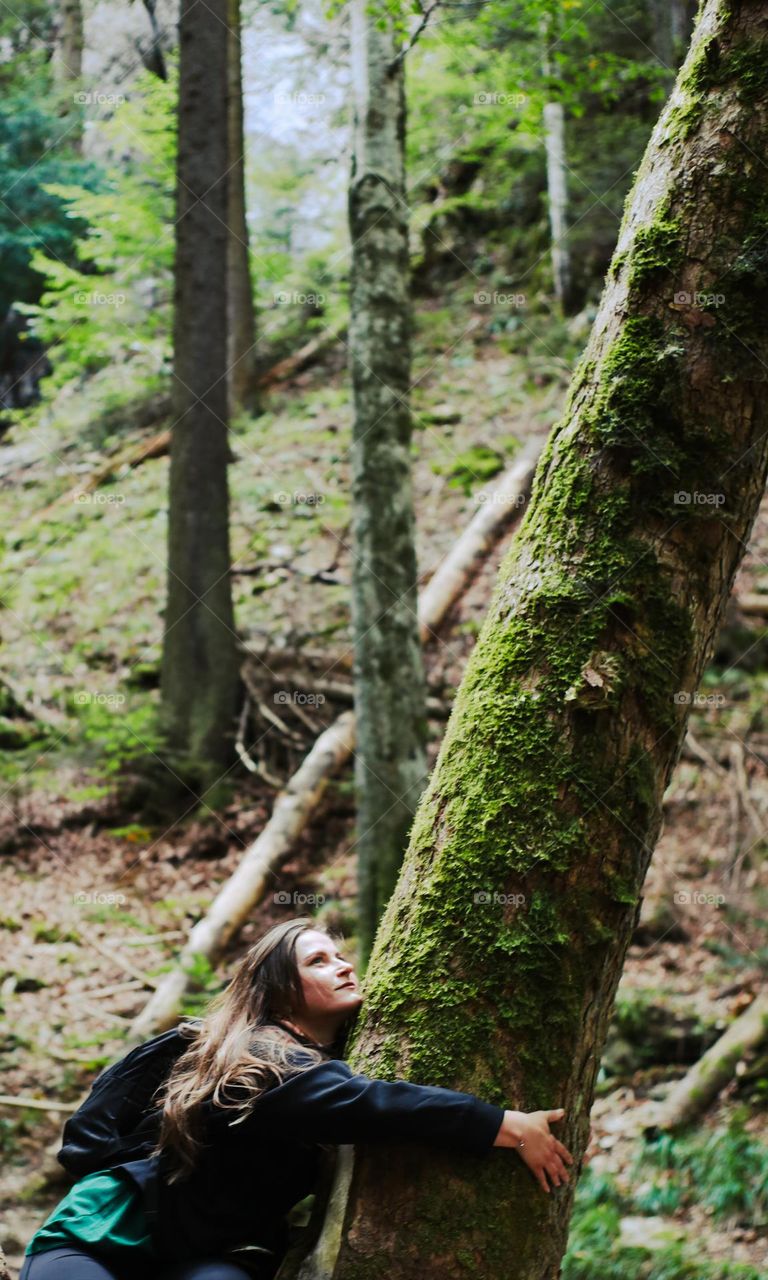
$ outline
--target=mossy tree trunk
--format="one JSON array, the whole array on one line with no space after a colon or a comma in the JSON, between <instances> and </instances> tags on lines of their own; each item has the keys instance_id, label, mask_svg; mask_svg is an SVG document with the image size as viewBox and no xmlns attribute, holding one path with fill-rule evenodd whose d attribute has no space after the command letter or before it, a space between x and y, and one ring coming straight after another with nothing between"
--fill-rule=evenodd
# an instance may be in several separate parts
<instances>
[{"instance_id":1,"label":"mossy tree trunk","mask_svg":"<svg viewBox=\"0 0 768 1280\"><path fill-rule=\"evenodd\" d=\"M233 754L233 718L239 677L229 572L227 394L227 323L226 304L228 164L227 93L227 0L183 0L179 25L180 61L174 333L173 423L170 472L167 599L162 667L163 716L174 770L194 786L208 787Z\"/></svg>"},{"instance_id":2,"label":"mossy tree trunk","mask_svg":"<svg viewBox=\"0 0 768 1280\"><path fill-rule=\"evenodd\" d=\"M354 397L353 450L353 588L352 599L357 749L355 759L359 885L359 934L364 957L370 948L380 915L396 882L415 808L425 781L426 694L418 626L411 466L410 363L411 314L408 227L404 172L405 108L403 64L390 13L381 8L382 28L364 0L353 0L351 11L354 100L354 149L349 195L349 222L352 245L350 285L350 360Z\"/></svg>"},{"instance_id":3,"label":"mossy tree trunk","mask_svg":"<svg viewBox=\"0 0 768 1280\"><path fill-rule=\"evenodd\" d=\"M691 696L700 681L765 486L768 449L768 168L768 3L706 0L672 98L654 131L627 207L599 312L564 411L539 465L529 512L502 567L489 612L462 682L437 764L417 813L404 866L378 933L351 1061L367 1073L468 1089L485 1099L524 1110L564 1106L567 1120L556 1131L580 1160L585 1147L596 1074L625 953L639 914L643 881L660 828L662 798L683 743ZM480 1161L404 1146L358 1150L332 1280L555 1279L565 1245L575 1183L545 1196L514 1152L496 1150Z\"/></svg>"}]
</instances>

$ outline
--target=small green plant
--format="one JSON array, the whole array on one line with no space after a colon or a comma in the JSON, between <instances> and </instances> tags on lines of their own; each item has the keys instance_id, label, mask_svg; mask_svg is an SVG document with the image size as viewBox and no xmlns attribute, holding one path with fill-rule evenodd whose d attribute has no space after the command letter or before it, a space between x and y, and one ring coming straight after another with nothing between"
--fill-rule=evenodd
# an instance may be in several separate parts
<instances>
[{"instance_id":1,"label":"small green plant","mask_svg":"<svg viewBox=\"0 0 768 1280\"><path fill-rule=\"evenodd\" d=\"M135 823L131 823L126 825L107 829L107 834L117 838L122 838L134 843L142 843L150 841L152 837L152 832L148 827Z\"/></svg>"},{"instance_id":2,"label":"small green plant","mask_svg":"<svg viewBox=\"0 0 768 1280\"><path fill-rule=\"evenodd\" d=\"M207 956L196 954L184 965L185 971L189 975L191 989L183 999L181 1011L183 1016L199 1016L204 1013L212 997L222 989L222 982Z\"/></svg>"},{"instance_id":3,"label":"small green plant","mask_svg":"<svg viewBox=\"0 0 768 1280\"><path fill-rule=\"evenodd\" d=\"M567 1251L562 1264L562 1280L658 1280L765 1280L765 1276L749 1264L705 1260L693 1255L689 1245L676 1241L652 1249L621 1244L621 1221L623 1216L637 1212L638 1199L621 1192L611 1174L596 1174L587 1168L578 1186Z\"/></svg>"},{"instance_id":4,"label":"small green plant","mask_svg":"<svg viewBox=\"0 0 768 1280\"><path fill-rule=\"evenodd\" d=\"M37 942L52 943L67 942L80 943L80 934L73 930L63 930L59 925L47 925L39 922L32 925L33 938Z\"/></svg>"},{"instance_id":5,"label":"small green plant","mask_svg":"<svg viewBox=\"0 0 768 1280\"><path fill-rule=\"evenodd\" d=\"M0 1153L4 1161L15 1155L19 1148L16 1122L10 1119L0 1117Z\"/></svg>"},{"instance_id":6,"label":"small green plant","mask_svg":"<svg viewBox=\"0 0 768 1280\"><path fill-rule=\"evenodd\" d=\"M743 1130L746 1108L738 1108L726 1126L719 1126L705 1135L697 1134L682 1137L666 1134L642 1147L635 1161L633 1174L638 1177L657 1169L658 1176L650 1181L649 1188L635 1197L636 1208L643 1212L662 1212L695 1202L711 1210L714 1222L722 1223L737 1222L752 1226L763 1226L768 1218L768 1147Z\"/></svg>"},{"instance_id":7,"label":"small green plant","mask_svg":"<svg viewBox=\"0 0 768 1280\"><path fill-rule=\"evenodd\" d=\"M482 444L473 446L455 457L450 464L432 463L432 469L438 474L448 474L449 478L448 483L450 487L461 488L468 497L471 493L474 485L483 484L504 468L504 457L497 450Z\"/></svg>"}]
</instances>

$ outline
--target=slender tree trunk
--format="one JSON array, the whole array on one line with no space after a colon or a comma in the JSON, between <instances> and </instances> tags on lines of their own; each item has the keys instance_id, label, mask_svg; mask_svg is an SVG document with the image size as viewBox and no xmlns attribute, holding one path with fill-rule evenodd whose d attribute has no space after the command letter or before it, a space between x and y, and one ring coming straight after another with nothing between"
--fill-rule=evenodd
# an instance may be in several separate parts
<instances>
[{"instance_id":1,"label":"slender tree trunk","mask_svg":"<svg viewBox=\"0 0 768 1280\"><path fill-rule=\"evenodd\" d=\"M570 294L571 280L570 252L567 240L567 184L565 154L565 116L562 102L550 101L544 105L543 116L546 156L548 205L552 244L551 251L554 292L558 303L563 310L567 309Z\"/></svg>"},{"instance_id":2,"label":"slender tree trunk","mask_svg":"<svg viewBox=\"0 0 768 1280\"><path fill-rule=\"evenodd\" d=\"M351 1062L369 1074L458 1087L515 1109L564 1106L567 1118L557 1131L579 1160L586 1145L595 1078L629 939L639 915L643 882L660 827L662 798L683 743L691 696L699 684L766 482L768 459L768 237L768 82L762 71L768 31L768 3L706 1L676 89L653 134L628 204L599 312L565 409L539 464L530 509L501 570L491 606L460 688L434 773L417 812L405 864L377 935ZM481 1160L403 1145L357 1150L336 1264L302 1274L344 1280L469 1280L556 1280L566 1239L575 1183L545 1196L514 1151L494 1151Z\"/></svg>"},{"instance_id":3,"label":"slender tree trunk","mask_svg":"<svg viewBox=\"0 0 768 1280\"><path fill-rule=\"evenodd\" d=\"M228 346L228 371L229 410L232 417L246 407L254 409L256 405L255 348L255 322L249 250L249 236L246 215L241 30L240 0L228 0L229 22L228 65L228 131L229 143L228 206L228 247L227 276L229 337Z\"/></svg>"},{"instance_id":4,"label":"slender tree trunk","mask_svg":"<svg viewBox=\"0 0 768 1280\"><path fill-rule=\"evenodd\" d=\"M151 44L147 47L143 47L143 40L139 45L139 50L145 67L163 81L167 80L167 70L163 53L162 40L162 32L156 15L156 0L143 0L145 10L149 20L152 36Z\"/></svg>"},{"instance_id":5,"label":"slender tree trunk","mask_svg":"<svg viewBox=\"0 0 768 1280\"><path fill-rule=\"evenodd\" d=\"M571 292L571 261L568 240L568 206L564 107L560 99L551 99L544 104L542 115L546 162L548 208L551 236L551 254L554 295L562 311L568 310ZM559 29L559 15L552 11L544 20L545 42L542 63L543 77L548 81L557 60L553 48Z\"/></svg>"},{"instance_id":6,"label":"slender tree trunk","mask_svg":"<svg viewBox=\"0 0 768 1280\"><path fill-rule=\"evenodd\" d=\"M162 702L170 749L190 778L206 784L232 756L238 673L229 569L228 499L226 266L227 254L227 0L183 0L180 21L180 72L174 339L174 421L171 450L168 551L168 585L162 670Z\"/></svg>"},{"instance_id":7,"label":"slender tree trunk","mask_svg":"<svg viewBox=\"0 0 768 1280\"><path fill-rule=\"evenodd\" d=\"M355 415L353 431L353 614L358 748L355 760L358 825L360 939L366 956L380 915L395 884L416 805L425 780L426 694L417 619L416 564L410 452L411 422L409 403L411 315L407 209L404 198L405 103L402 61L388 15L382 31L363 0L353 0L351 15L354 98L354 150L349 197L349 222L352 245L350 317L350 353Z\"/></svg>"},{"instance_id":8,"label":"slender tree trunk","mask_svg":"<svg viewBox=\"0 0 768 1280\"><path fill-rule=\"evenodd\" d=\"M675 72L683 59L689 43L697 4L691 0L650 0L650 12L653 29L653 44L654 52L670 73L670 85L674 82Z\"/></svg>"},{"instance_id":9,"label":"slender tree trunk","mask_svg":"<svg viewBox=\"0 0 768 1280\"><path fill-rule=\"evenodd\" d=\"M60 92L62 101L61 114L71 119L71 127L67 134L67 142L77 151L82 150L82 105L75 99L81 86L84 39L83 14L80 0L60 0L58 7L58 23L57 42L52 61L54 80Z\"/></svg>"}]
</instances>

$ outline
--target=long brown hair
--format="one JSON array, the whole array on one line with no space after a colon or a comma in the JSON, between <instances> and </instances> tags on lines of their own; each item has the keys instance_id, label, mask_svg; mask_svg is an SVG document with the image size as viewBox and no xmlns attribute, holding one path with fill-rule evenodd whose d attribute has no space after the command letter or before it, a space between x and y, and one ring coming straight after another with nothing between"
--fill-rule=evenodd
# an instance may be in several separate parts
<instances>
[{"instance_id":1,"label":"long brown hair","mask_svg":"<svg viewBox=\"0 0 768 1280\"><path fill-rule=\"evenodd\" d=\"M200 1130L202 1105L208 1099L217 1107L232 1109L236 1116L228 1124L238 1124L247 1117L259 1096L272 1085L281 1083L289 1065L288 1052L297 1042L275 1024L276 1018L289 1016L289 1010L299 1011L304 1003L301 980L296 959L296 943L300 934L320 926L308 917L299 917L272 927L246 952L228 986L211 999L201 1023L182 1023L181 1032L193 1041L176 1061L155 1104L162 1109L160 1133L153 1155L163 1155L170 1166L169 1183L188 1177L196 1165L202 1146ZM302 1070L327 1059L325 1053L308 1042L305 1050L310 1060L301 1063Z\"/></svg>"}]
</instances>

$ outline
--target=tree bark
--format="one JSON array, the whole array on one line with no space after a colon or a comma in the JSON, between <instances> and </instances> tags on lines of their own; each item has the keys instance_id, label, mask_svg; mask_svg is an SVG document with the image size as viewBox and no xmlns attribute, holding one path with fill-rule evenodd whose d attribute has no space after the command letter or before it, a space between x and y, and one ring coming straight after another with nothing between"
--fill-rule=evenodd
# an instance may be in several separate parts
<instances>
[{"instance_id":1,"label":"tree bark","mask_svg":"<svg viewBox=\"0 0 768 1280\"><path fill-rule=\"evenodd\" d=\"M570 254L567 239L567 183L565 159L565 116L562 102L550 101L543 106L543 118L546 158L548 205L551 239L551 250L553 281L555 297L562 311L567 309L571 285L571 273Z\"/></svg>"},{"instance_id":2,"label":"tree bark","mask_svg":"<svg viewBox=\"0 0 768 1280\"><path fill-rule=\"evenodd\" d=\"M74 98L81 83L84 40L84 30L81 0L60 0L58 7L57 41L52 61L54 80L61 94L61 115L71 118L71 125L66 136L68 143L77 151L82 151L82 107Z\"/></svg>"},{"instance_id":3,"label":"tree bark","mask_svg":"<svg viewBox=\"0 0 768 1280\"><path fill-rule=\"evenodd\" d=\"M167 70L163 50L163 34L157 18L156 7L156 0L142 0L149 20L152 37L151 43L147 48L142 41L138 43L139 51L141 55L143 64L147 69L163 81L167 81Z\"/></svg>"},{"instance_id":4,"label":"tree bark","mask_svg":"<svg viewBox=\"0 0 768 1280\"><path fill-rule=\"evenodd\" d=\"M599 312L564 411L539 463L529 513L502 567L489 612L467 668L436 766L417 813L404 866L377 936L364 988L365 1003L350 1057L355 1068L371 1075L458 1087L510 1108L566 1108L558 1134L580 1162L586 1146L596 1074L628 943L639 917L642 885L661 824L662 798L685 738L686 720L765 486L768 461L768 292L766 281L768 98L764 53L768 36L768 4L706 0L677 87L652 136L627 207ZM500 1149L481 1160L404 1145L358 1149L335 1266L301 1274L344 1280L556 1279L565 1243L576 1181L546 1197L515 1154Z\"/></svg>"},{"instance_id":5,"label":"tree bark","mask_svg":"<svg viewBox=\"0 0 768 1280\"><path fill-rule=\"evenodd\" d=\"M174 770L196 785L208 785L232 757L238 676L231 591L228 517L227 360L226 270L227 260L227 0L183 0L179 25L180 49L179 128L177 171L177 237L175 271L173 424L170 468L167 601L161 679L163 717Z\"/></svg>"},{"instance_id":6,"label":"tree bark","mask_svg":"<svg viewBox=\"0 0 768 1280\"><path fill-rule=\"evenodd\" d=\"M542 114L546 161L548 210L551 236L551 255L554 293L561 310L565 312L569 306L571 294L571 260L567 235L568 229L567 215L568 205L564 107L561 99L551 99L544 104ZM557 12L551 11L544 20L545 44L542 61L542 69L545 80L549 80L553 65L557 60L555 52L560 20Z\"/></svg>"},{"instance_id":7,"label":"tree bark","mask_svg":"<svg viewBox=\"0 0 768 1280\"><path fill-rule=\"evenodd\" d=\"M246 205L240 0L228 0L229 20L228 63L228 135L229 139L228 208L228 250L227 273L229 322L228 349L229 412L232 417L246 408L256 409L255 343L256 338Z\"/></svg>"},{"instance_id":8,"label":"tree bark","mask_svg":"<svg viewBox=\"0 0 768 1280\"><path fill-rule=\"evenodd\" d=\"M354 135L348 210L352 250L350 285L350 359L354 400L352 463L354 552L352 591L357 742L356 763L359 935L363 960L368 954L380 915L396 881L414 812L426 776L426 693L417 620L417 575L410 453L411 419L409 402L411 317L407 212L404 163L405 115L404 72L390 14L368 12L365 0L353 0L351 11Z\"/></svg>"}]
</instances>

